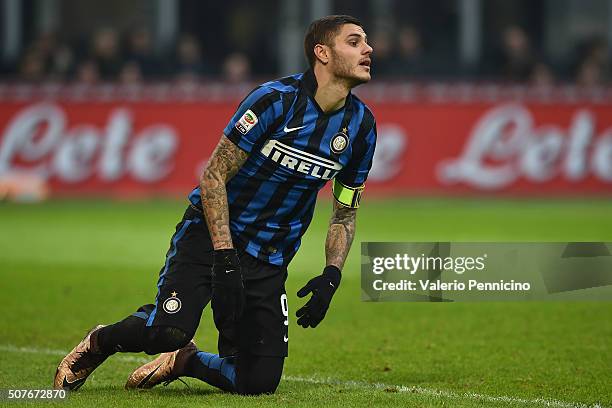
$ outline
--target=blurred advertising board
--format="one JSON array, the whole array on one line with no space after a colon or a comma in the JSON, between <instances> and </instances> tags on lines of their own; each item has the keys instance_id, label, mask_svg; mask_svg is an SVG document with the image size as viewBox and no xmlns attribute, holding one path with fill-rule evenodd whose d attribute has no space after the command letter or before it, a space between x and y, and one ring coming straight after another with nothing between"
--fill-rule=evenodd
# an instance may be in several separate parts
<instances>
[{"instance_id":1,"label":"blurred advertising board","mask_svg":"<svg viewBox=\"0 0 612 408\"><path fill-rule=\"evenodd\" d=\"M378 141L375 159L366 190L368 195L447 195L488 194L526 196L612 195L612 101L571 101L495 100L448 98L434 101L429 99L368 100L367 94L364 98L377 117ZM201 168L208 158L239 101L235 98L139 98L113 97L47 98L43 96L2 98L0 94L0 175L20 173L36 174L47 182L53 195L107 195L121 197L178 195L187 193L196 183Z\"/></svg>"}]
</instances>

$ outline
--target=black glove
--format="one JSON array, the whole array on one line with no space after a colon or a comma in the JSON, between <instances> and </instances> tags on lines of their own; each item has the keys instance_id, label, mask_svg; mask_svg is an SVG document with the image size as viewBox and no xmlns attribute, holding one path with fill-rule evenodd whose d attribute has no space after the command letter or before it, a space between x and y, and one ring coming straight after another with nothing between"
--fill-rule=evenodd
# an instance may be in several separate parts
<instances>
[{"instance_id":1,"label":"black glove","mask_svg":"<svg viewBox=\"0 0 612 408\"><path fill-rule=\"evenodd\" d=\"M323 319L328 309L333 296L340 283L341 277L341 273L339 269L333 265L325 266L323 274L312 279L302 288L298 291L297 296L301 298L312 292L312 296L308 302L300 309L295 313L298 318L297 323L304 328L311 327L316 327Z\"/></svg>"},{"instance_id":2,"label":"black glove","mask_svg":"<svg viewBox=\"0 0 612 408\"><path fill-rule=\"evenodd\" d=\"M212 272L212 293L211 304L215 325L219 332L219 345L225 345L225 350L218 350L222 356L234 355L237 351L237 342L238 338L237 329L237 325L242 317L245 299L243 283L239 259L235 249L224 249L214 251L214 256ZM222 337L225 338L225 342L220 341ZM233 347L226 347L233 344Z\"/></svg>"}]
</instances>

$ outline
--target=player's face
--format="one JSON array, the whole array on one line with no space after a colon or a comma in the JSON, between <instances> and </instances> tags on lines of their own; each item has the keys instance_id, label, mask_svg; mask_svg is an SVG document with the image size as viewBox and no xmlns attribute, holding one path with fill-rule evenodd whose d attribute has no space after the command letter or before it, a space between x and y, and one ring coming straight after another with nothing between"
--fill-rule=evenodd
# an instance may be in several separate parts
<instances>
[{"instance_id":1,"label":"player's face","mask_svg":"<svg viewBox=\"0 0 612 408\"><path fill-rule=\"evenodd\" d=\"M352 24L345 24L336 37L334 45L331 50L330 68L335 76L341 79L347 80L351 87L367 82L371 79L370 70L372 48L367 44L367 37L363 29L359 26Z\"/></svg>"}]
</instances>

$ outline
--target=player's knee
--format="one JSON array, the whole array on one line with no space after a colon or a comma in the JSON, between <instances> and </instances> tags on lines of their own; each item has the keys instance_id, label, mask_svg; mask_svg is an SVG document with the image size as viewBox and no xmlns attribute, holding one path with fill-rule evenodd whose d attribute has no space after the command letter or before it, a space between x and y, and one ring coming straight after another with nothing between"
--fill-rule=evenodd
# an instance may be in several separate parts
<instances>
[{"instance_id":1,"label":"player's knee","mask_svg":"<svg viewBox=\"0 0 612 408\"><path fill-rule=\"evenodd\" d=\"M253 395L270 394L274 394L280 382L280 378L272 377L255 377L257 378L252 378L244 384L244 386L240 388L238 393L244 395Z\"/></svg>"},{"instance_id":2,"label":"player's knee","mask_svg":"<svg viewBox=\"0 0 612 408\"><path fill-rule=\"evenodd\" d=\"M274 394L280 382L282 374L282 360L281 358L280 363L267 365L264 369L256 369L250 372L248 378L240 378L238 381L238 385L237 389L239 394L248 395Z\"/></svg>"},{"instance_id":3,"label":"player's knee","mask_svg":"<svg viewBox=\"0 0 612 408\"><path fill-rule=\"evenodd\" d=\"M178 350L188 344L191 338L189 335L180 329L174 327L164 326L156 326L147 328L144 335L144 352L151 355L166 352Z\"/></svg>"}]
</instances>

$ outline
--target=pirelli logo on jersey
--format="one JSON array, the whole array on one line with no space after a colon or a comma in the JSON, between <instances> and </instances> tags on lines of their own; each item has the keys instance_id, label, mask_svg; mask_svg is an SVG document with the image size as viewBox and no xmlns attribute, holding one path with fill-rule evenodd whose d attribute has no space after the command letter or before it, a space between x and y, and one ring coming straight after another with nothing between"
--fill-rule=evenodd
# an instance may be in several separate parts
<instances>
[{"instance_id":1,"label":"pirelli logo on jersey","mask_svg":"<svg viewBox=\"0 0 612 408\"><path fill-rule=\"evenodd\" d=\"M334 161L320 157L316 155L302 151L296 148L284 144L276 140L272 139L267 141L261 150L262 154L284 167L288 168L295 171L325 180L330 180L342 169L342 165Z\"/></svg>"}]
</instances>

